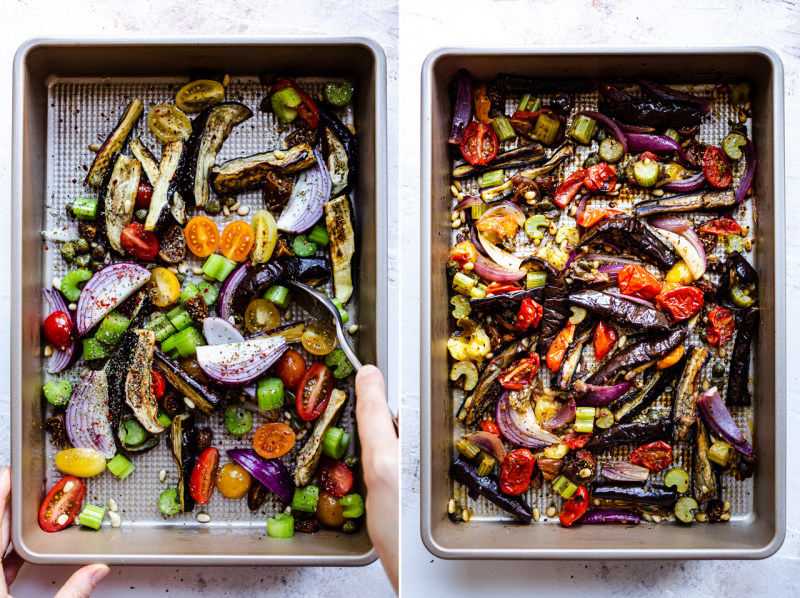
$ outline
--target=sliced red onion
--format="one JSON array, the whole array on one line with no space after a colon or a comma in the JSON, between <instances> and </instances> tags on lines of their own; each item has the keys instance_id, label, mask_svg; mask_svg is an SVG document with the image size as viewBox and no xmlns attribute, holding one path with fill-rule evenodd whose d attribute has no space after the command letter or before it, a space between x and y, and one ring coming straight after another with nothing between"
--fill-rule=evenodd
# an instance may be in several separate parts
<instances>
[{"instance_id":1,"label":"sliced red onion","mask_svg":"<svg viewBox=\"0 0 800 598\"><path fill-rule=\"evenodd\" d=\"M54 374L62 372L72 365L77 359L80 353L78 349L78 344L75 339L71 339L70 343L66 348L53 347L53 354L49 359L47 368L49 373ZM67 315L72 328L73 322L70 311L64 298L60 292L55 288L51 291L43 288L43 292L50 305L47 315L57 311L61 311Z\"/></svg>"},{"instance_id":2,"label":"sliced red onion","mask_svg":"<svg viewBox=\"0 0 800 598\"><path fill-rule=\"evenodd\" d=\"M642 515L634 511L621 509L593 509L586 512L582 517L575 521L576 524L624 524L637 525L642 521Z\"/></svg>"},{"instance_id":3,"label":"sliced red onion","mask_svg":"<svg viewBox=\"0 0 800 598\"><path fill-rule=\"evenodd\" d=\"M660 100L670 100L687 101L697 104L700 109L702 115L706 115L711 110L713 103L711 100L676 90L672 88L643 79L637 79L637 82L645 93L652 98Z\"/></svg>"},{"instance_id":4,"label":"sliced red onion","mask_svg":"<svg viewBox=\"0 0 800 598\"><path fill-rule=\"evenodd\" d=\"M283 354L288 346L283 336L252 339L243 342L220 345L208 345L197 347L197 361L204 373L210 378L224 385L241 387L252 383L265 373Z\"/></svg>"},{"instance_id":5,"label":"sliced red onion","mask_svg":"<svg viewBox=\"0 0 800 598\"><path fill-rule=\"evenodd\" d=\"M656 218L649 221L652 226L659 229L664 236L672 243L676 251L685 261L694 279L698 279L706 272L707 262L705 250L697 234L691 227L691 223L687 220L677 218L667 217L665 218ZM681 233L672 232L671 228L677 230L686 227Z\"/></svg>"},{"instance_id":6,"label":"sliced red onion","mask_svg":"<svg viewBox=\"0 0 800 598\"><path fill-rule=\"evenodd\" d=\"M615 123L624 133L643 134L653 133L656 130L652 127L645 126L639 125L633 125L625 124L615 120Z\"/></svg>"},{"instance_id":7,"label":"sliced red onion","mask_svg":"<svg viewBox=\"0 0 800 598\"><path fill-rule=\"evenodd\" d=\"M218 299L218 313L221 318L228 320L233 313L232 303L234 295L238 286L246 276L249 268L253 265L250 261L246 261L235 269L227 278L221 288Z\"/></svg>"},{"instance_id":8,"label":"sliced red onion","mask_svg":"<svg viewBox=\"0 0 800 598\"><path fill-rule=\"evenodd\" d=\"M310 229L319 221L323 214L323 206L329 200L332 187L331 177L322 156L318 150L314 149L316 163L312 167L302 171L295 182L289 201L277 221L277 228L282 231L290 233L300 233Z\"/></svg>"},{"instance_id":9,"label":"sliced red onion","mask_svg":"<svg viewBox=\"0 0 800 598\"><path fill-rule=\"evenodd\" d=\"M576 221L579 221L582 215L585 211L589 198L588 194L580 195L581 199L578 203L576 212L575 217ZM579 226L579 230L582 230L584 228Z\"/></svg>"},{"instance_id":10,"label":"sliced red onion","mask_svg":"<svg viewBox=\"0 0 800 598\"><path fill-rule=\"evenodd\" d=\"M108 406L108 387L106 375L103 370L91 370L81 380L74 390L67 406L65 417L65 425L68 438L75 448L88 448L98 451L108 460L116 454L116 448L113 437Z\"/></svg>"},{"instance_id":11,"label":"sliced red onion","mask_svg":"<svg viewBox=\"0 0 800 598\"><path fill-rule=\"evenodd\" d=\"M500 266L482 255L478 253L475 260L474 267L474 271L482 277L492 282L510 282L519 280L526 276L527 272L523 269L514 270Z\"/></svg>"},{"instance_id":12,"label":"sliced red onion","mask_svg":"<svg viewBox=\"0 0 800 598\"><path fill-rule=\"evenodd\" d=\"M78 339L92 328L118 305L129 297L150 279L150 272L145 268L132 263L121 262L107 266L96 273L87 281L80 294L77 304L75 323Z\"/></svg>"},{"instance_id":13,"label":"sliced red onion","mask_svg":"<svg viewBox=\"0 0 800 598\"><path fill-rule=\"evenodd\" d=\"M691 223L688 219L672 216L660 216L651 218L648 222L651 226L674 233L681 234L691 227Z\"/></svg>"},{"instance_id":14,"label":"sliced red onion","mask_svg":"<svg viewBox=\"0 0 800 598\"><path fill-rule=\"evenodd\" d=\"M45 240L50 241L64 242L80 240L80 235L77 227L60 227L47 231L43 231L42 235Z\"/></svg>"},{"instance_id":15,"label":"sliced red onion","mask_svg":"<svg viewBox=\"0 0 800 598\"><path fill-rule=\"evenodd\" d=\"M458 211L472 206L484 204L483 200L479 197L475 196L466 196L463 201L457 204L453 211Z\"/></svg>"},{"instance_id":16,"label":"sliced red onion","mask_svg":"<svg viewBox=\"0 0 800 598\"><path fill-rule=\"evenodd\" d=\"M650 469L625 461L611 461L603 464L600 472L606 478L613 481L628 482L646 482L649 476Z\"/></svg>"},{"instance_id":17,"label":"sliced red onion","mask_svg":"<svg viewBox=\"0 0 800 598\"><path fill-rule=\"evenodd\" d=\"M576 405L581 406L607 406L622 397L631 387L633 383L631 380L614 386L598 386L586 384L586 393L576 398Z\"/></svg>"},{"instance_id":18,"label":"sliced red onion","mask_svg":"<svg viewBox=\"0 0 800 598\"><path fill-rule=\"evenodd\" d=\"M715 435L734 446L737 451L750 458L756 458L753 448L746 440L744 436L734 421L719 394L718 389L714 386L702 394L697 401L697 407L704 421Z\"/></svg>"},{"instance_id":19,"label":"sliced red onion","mask_svg":"<svg viewBox=\"0 0 800 598\"><path fill-rule=\"evenodd\" d=\"M208 317L203 320L203 331L205 339L209 345L218 345L235 343L239 343L245 340L244 335L229 321L220 317Z\"/></svg>"},{"instance_id":20,"label":"sliced red onion","mask_svg":"<svg viewBox=\"0 0 800 598\"><path fill-rule=\"evenodd\" d=\"M564 268L560 271L563 272L567 272L569 268L572 264L579 254L579 250L576 250L571 253L566 262Z\"/></svg>"},{"instance_id":21,"label":"sliced red onion","mask_svg":"<svg viewBox=\"0 0 800 598\"><path fill-rule=\"evenodd\" d=\"M613 137L619 141L623 148L624 153L628 153L628 143L624 133L616 123L610 118L598 112L583 110L585 111L580 111L576 114L587 116L597 121L607 128Z\"/></svg>"},{"instance_id":22,"label":"sliced red onion","mask_svg":"<svg viewBox=\"0 0 800 598\"><path fill-rule=\"evenodd\" d=\"M512 271L519 270L523 260L502 249L498 248L483 235L478 233L479 240L489 258L498 265Z\"/></svg>"},{"instance_id":23,"label":"sliced red onion","mask_svg":"<svg viewBox=\"0 0 800 598\"><path fill-rule=\"evenodd\" d=\"M456 101L453 120L448 144L452 145L460 145L465 131L472 119L473 93L471 77L465 69L461 69L458 73L458 83Z\"/></svg>"},{"instance_id":24,"label":"sliced red onion","mask_svg":"<svg viewBox=\"0 0 800 598\"><path fill-rule=\"evenodd\" d=\"M541 427L545 430L550 430L559 428L569 422L576 412L576 403L574 399L570 398L567 402L563 403L554 416L546 422L542 422Z\"/></svg>"},{"instance_id":25,"label":"sliced red onion","mask_svg":"<svg viewBox=\"0 0 800 598\"><path fill-rule=\"evenodd\" d=\"M675 151L683 162L689 161L682 146L672 138L661 135L637 133L626 133L629 148L632 153L651 151L649 152Z\"/></svg>"},{"instance_id":26,"label":"sliced red onion","mask_svg":"<svg viewBox=\"0 0 800 598\"><path fill-rule=\"evenodd\" d=\"M292 503L293 487L290 474L280 459L264 459L252 449L234 448L226 451L228 456L248 471L251 475L279 497L285 503Z\"/></svg>"},{"instance_id":27,"label":"sliced red onion","mask_svg":"<svg viewBox=\"0 0 800 598\"><path fill-rule=\"evenodd\" d=\"M500 464L505 459L506 451L500 438L494 434L483 431L479 431L467 436L465 439L474 444L483 451L491 454Z\"/></svg>"},{"instance_id":28,"label":"sliced red onion","mask_svg":"<svg viewBox=\"0 0 800 598\"><path fill-rule=\"evenodd\" d=\"M594 261L598 261L601 263L608 263L612 265L628 264L641 265L643 262L639 260L631 259L613 255L598 253L584 255L584 259Z\"/></svg>"},{"instance_id":29,"label":"sliced red onion","mask_svg":"<svg viewBox=\"0 0 800 598\"><path fill-rule=\"evenodd\" d=\"M633 302L652 309L656 309L652 302L630 295L625 295L625 294L608 291L607 290L606 294L622 300Z\"/></svg>"},{"instance_id":30,"label":"sliced red onion","mask_svg":"<svg viewBox=\"0 0 800 598\"><path fill-rule=\"evenodd\" d=\"M619 264L612 264L599 267L598 271L608 276L610 282L616 283L618 279L619 272L624 268L626 264L621 263Z\"/></svg>"},{"instance_id":31,"label":"sliced red onion","mask_svg":"<svg viewBox=\"0 0 800 598\"><path fill-rule=\"evenodd\" d=\"M512 407L507 392L498 397L496 409L496 422L503 437L513 444L531 450L539 450L551 445L561 443L560 438L542 429L537 422L533 409L529 404L524 415Z\"/></svg>"},{"instance_id":32,"label":"sliced red onion","mask_svg":"<svg viewBox=\"0 0 800 598\"><path fill-rule=\"evenodd\" d=\"M524 226L527 217L517 204L506 200L502 200L492 203L490 208L482 215L478 222L484 218L511 215L520 227Z\"/></svg>"},{"instance_id":33,"label":"sliced red onion","mask_svg":"<svg viewBox=\"0 0 800 598\"><path fill-rule=\"evenodd\" d=\"M752 141L745 135L746 142L743 149L743 153L745 161L745 170L738 188L735 193L735 199L740 205L745 198L748 190L752 184L754 177L757 161L756 155Z\"/></svg>"},{"instance_id":34,"label":"sliced red onion","mask_svg":"<svg viewBox=\"0 0 800 598\"><path fill-rule=\"evenodd\" d=\"M707 180L704 173L702 171L686 179L680 179L668 182L660 186L659 188L665 191L680 193L696 191L697 190L704 186Z\"/></svg>"}]
</instances>

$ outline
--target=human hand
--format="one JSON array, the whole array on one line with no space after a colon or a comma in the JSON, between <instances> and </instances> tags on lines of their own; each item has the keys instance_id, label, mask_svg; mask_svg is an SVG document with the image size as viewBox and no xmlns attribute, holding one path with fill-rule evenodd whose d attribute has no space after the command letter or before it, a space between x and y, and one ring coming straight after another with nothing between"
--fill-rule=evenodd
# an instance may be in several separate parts
<instances>
[{"instance_id":1,"label":"human hand","mask_svg":"<svg viewBox=\"0 0 800 598\"><path fill-rule=\"evenodd\" d=\"M356 415L361 446L361 459L367 491L366 506L367 530L390 581L396 592L398 591L399 561L399 441L386 400L384 379L381 373L375 366L365 365L356 376Z\"/></svg>"},{"instance_id":2,"label":"human hand","mask_svg":"<svg viewBox=\"0 0 800 598\"><path fill-rule=\"evenodd\" d=\"M11 480L10 469L7 465L0 473L0 520L2 524L0 531L0 554L5 555L0 561L0 566L3 574L0 578L0 598L11 598L8 589L15 579L24 562L13 549L6 555L11 540L11 521L9 503L11 491ZM84 567L75 572L56 595L55 598L88 598L96 586L110 571L107 565L99 564L92 564Z\"/></svg>"}]
</instances>

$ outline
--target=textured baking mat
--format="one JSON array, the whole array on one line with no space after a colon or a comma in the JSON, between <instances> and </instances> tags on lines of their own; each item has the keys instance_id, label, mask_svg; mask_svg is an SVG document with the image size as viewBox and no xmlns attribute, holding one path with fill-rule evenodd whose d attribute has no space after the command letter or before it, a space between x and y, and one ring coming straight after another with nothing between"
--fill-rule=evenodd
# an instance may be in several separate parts
<instances>
[{"instance_id":1,"label":"textured baking mat","mask_svg":"<svg viewBox=\"0 0 800 598\"><path fill-rule=\"evenodd\" d=\"M162 142L151 133L146 120L147 111L156 103L174 102L175 93L189 80L169 79L60 79L50 87L48 101L47 202L45 230L76 223L66 215L66 205L79 196L96 198L97 190L82 183L95 155L89 146L103 142L130 101L138 97L144 104L144 113L129 138L139 137L160 161ZM258 511L250 512L245 499L229 500L216 491L207 505L197 505L193 512L165 517L158 511L157 500L163 489L177 485L178 470L164 433L159 444L154 450L131 459L137 469L123 481L107 471L87 480L87 503L107 506L109 497L116 501L125 526L137 525L226 526L265 526L266 515L280 511L281 503L272 492ZM284 139L294 128L277 121L274 114L260 112L257 108L264 95L264 87L254 78L232 78L226 92L226 101L239 101L253 110L253 117L233 129L218 155L217 163L286 146ZM221 450L220 466L230 461L225 450L238 447L252 447L253 435L260 425L270 420L264 413L254 413L252 431L236 437L226 430L221 412L205 419L198 411L197 426L210 429L213 434L212 445ZM49 288L54 277L62 277L73 268L61 258L60 243L44 242L43 283ZM237 219L249 221L256 210L265 208L261 190L257 188L237 195L237 199L251 210L246 216L220 214L212 218L222 231L227 223ZM339 425L355 439L354 428L355 423L352 379L336 384L351 397L344 407ZM46 432L47 490L63 475L54 465L54 456L62 447L53 446ZM297 81L316 97L330 79L302 78ZM45 374L43 383L52 379L79 379L83 366L79 362L61 375ZM184 284L203 280L192 272L192 266L202 266L204 261L187 251L188 272ZM311 319L292 302L288 317L282 313L282 324ZM294 469L294 456L310 434L309 430L283 459L290 472ZM337 113L345 124L353 124L352 103ZM358 304L353 300L346 308L352 324L358 322ZM307 353L299 343L291 347L302 352L308 363L321 360ZM203 512L211 517L211 523L198 524L196 514ZM187 206L187 217L205 213ZM168 474L162 483L158 475L163 468ZM328 293L332 292L332 284L323 286ZM326 251L321 249L317 255L325 255ZM42 359L44 373L47 359ZM348 451L353 452L354 440ZM107 518L103 527L110 526Z\"/></svg>"},{"instance_id":2,"label":"textured baking mat","mask_svg":"<svg viewBox=\"0 0 800 598\"><path fill-rule=\"evenodd\" d=\"M739 124L738 111L730 101L730 94L716 91L716 85L696 85L689 88L679 85L673 87L704 97L714 97L714 108L703 118L697 139L706 144L719 146L734 124ZM752 513L752 478L741 483L726 475L720 477L722 489L721 500L731 502L731 519L743 519ZM453 496L461 505L471 509L473 519L494 521L517 521L512 516L483 497L473 500L468 495L465 486L451 481ZM614 208L630 213L634 204L652 196L645 189L625 186L619 196L595 196L587 202L586 209ZM523 496L532 508L538 508L541 514L540 523L558 524L558 518L545 516L547 509L552 506L560 514L564 500L546 481L540 490L531 489ZM599 143L593 139L590 146L575 144L575 157L566 160L553 172L560 181L579 168L590 153L598 151ZM460 389L451 386L450 403L454 425L453 444L475 429L462 424L455 416L467 394ZM724 345L722 354L706 343L705 348L710 349L710 357L700 377L701 381L711 380L711 370L714 363L721 362L729 371L729 358L734 342L732 338ZM572 116L581 110L596 110L601 99L597 92L572 94ZM748 438L752 438L753 407L733 407L731 412L738 426ZM683 442L673 446L673 462L670 467L680 466L691 474L691 443ZM733 213L736 220L750 228L749 236L754 240L754 196ZM553 238L547 233L538 248L531 243L521 230L516 237L517 246L516 255L533 255ZM611 460L628 460L634 446L624 445L596 455L599 470L601 464ZM464 195L479 195L479 176L461 180ZM651 408L656 409L664 416L670 413L671 398L664 394ZM742 176L744 159L730 162L734 175L734 189ZM556 226L576 226L575 219L563 209ZM508 96L506 103L506 114L513 114L522 96ZM711 255L722 261L726 260L725 243L718 242ZM681 215L696 223L712 218L709 214L687 213ZM639 87L620 85L622 89L631 96L643 97ZM703 344L697 330L686 341L686 347ZM593 370L593 350L588 346L584 353L584 362ZM662 483L665 472L650 474L650 483ZM543 382L551 375L544 365L540 369L539 377ZM754 251L744 252L748 260L758 269ZM554 96L541 95L542 105L547 106ZM505 143L502 149L516 148L517 139ZM504 170L506 181L520 168ZM752 121L749 117L745 123L751 135ZM452 234L453 242L461 229L455 229ZM754 365L751 357L751 392ZM710 279L716 283L718 275L709 274ZM451 330L456 331L455 322L451 316ZM643 520L642 525L651 526L657 525ZM632 421L644 421L643 414ZM724 387L719 389L723 398L726 391ZM454 197L451 210L459 201ZM674 514L664 521L674 521ZM458 453L453 448L453 459ZM506 443L507 450L514 448Z\"/></svg>"}]
</instances>

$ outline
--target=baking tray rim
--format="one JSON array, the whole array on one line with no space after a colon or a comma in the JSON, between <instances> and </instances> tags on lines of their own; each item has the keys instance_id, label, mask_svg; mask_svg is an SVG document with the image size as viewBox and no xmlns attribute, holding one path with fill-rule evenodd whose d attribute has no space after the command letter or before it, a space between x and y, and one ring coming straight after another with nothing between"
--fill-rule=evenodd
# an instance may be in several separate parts
<instances>
[{"instance_id":1,"label":"baking tray rim","mask_svg":"<svg viewBox=\"0 0 800 598\"><path fill-rule=\"evenodd\" d=\"M435 49L426 56L421 69L421 147L420 151L421 247L420 262L421 280L420 329L420 533L424 546L435 556L446 559L585 559L592 560L615 559L645 560L654 559L685 559L688 553L695 559L764 559L776 553L783 544L786 533L786 441L785 437L786 383L785 243L787 222L785 217L784 84L784 69L779 55L769 47L758 45L736 46L608 46L448 46ZM756 548L637 548L570 549L460 548L445 546L434 539L433 529L432 462L433 458L431 376L431 274L427 256L431 255L432 225L432 211L429 207L432 194L432 104L433 71L437 60L447 56L574 55L627 55L653 56L664 54L707 55L754 54L767 59L772 67L774 126L772 131L775 223L783 222L783 226L775 226L774 270L775 356L775 417L774 452L776 476L773 502L775 506L775 531L767 542Z\"/></svg>"},{"instance_id":2,"label":"baking tray rim","mask_svg":"<svg viewBox=\"0 0 800 598\"><path fill-rule=\"evenodd\" d=\"M22 333L20 308L22 291L21 274L23 264L22 203L24 172L24 122L26 87L26 63L31 52L41 47L84 46L99 48L106 46L175 46L186 45L214 47L236 44L256 47L326 45L361 47L370 53L374 66L374 146L375 208L374 212L375 242L374 264L379 273L387 272L388 257L387 236L388 169L387 164L387 69L385 52L379 43L366 35L301 35L258 37L254 36L158 35L119 38L115 36L44 36L30 38L21 44L14 55L12 77L11 228L11 248L15 258L12 265L12 299L10 331L11 459L13 487L22 488L22 416L21 397L21 358ZM379 558L372 542L368 551L351 555L240 555L233 557L229 555L145 554L138 553L88 554L75 555L70 558L31 550L25 541L21 519L23 497L21 491L12 494L12 543L16 552L25 560L37 564L88 564L99 562L130 565L299 566L338 566L357 567L369 565ZM376 275L375 294L375 329L386 329L388 325L388 275ZM388 366L388 346L385 335L377 335L376 351L377 365L385 372Z\"/></svg>"}]
</instances>

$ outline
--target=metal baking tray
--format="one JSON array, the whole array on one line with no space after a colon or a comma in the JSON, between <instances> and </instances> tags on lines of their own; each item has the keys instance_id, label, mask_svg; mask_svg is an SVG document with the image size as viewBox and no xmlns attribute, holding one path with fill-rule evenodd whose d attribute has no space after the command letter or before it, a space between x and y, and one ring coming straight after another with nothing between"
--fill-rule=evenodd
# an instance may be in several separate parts
<instances>
[{"instance_id":1,"label":"metal baking tray","mask_svg":"<svg viewBox=\"0 0 800 598\"><path fill-rule=\"evenodd\" d=\"M272 71L296 77L316 93L325 80L348 78L357 89L355 99L341 117L356 127L361 148L358 181L352 196L357 240L354 277L358 280L348 311L360 327L355 339L360 360L387 369L386 143L386 70L384 52L372 39L356 37L220 38L182 38L129 39L34 39L20 46L14 61L12 218L13 298L11 336L12 444L14 545L22 557L35 563L74 564L97 562L134 564L363 566L377 558L364 526L352 536L331 529L275 542L265 536L265 516L280 509L279 501L269 501L255 514L251 515L243 501L230 501L219 496L201 509L211 516L211 523L197 523L195 512L164 519L155 506L158 495L174 477L174 462L165 444L136 460L137 472L124 482L107 474L87 481L87 501L102 505L111 496L119 503L124 525L116 531L105 525L98 533L72 526L56 534L46 534L38 526L38 510L45 492L60 475L52 464L54 449L42 427L47 404L40 393L44 380L40 333L43 289L64 264L51 258L54 251L43 251L40 230L57 225L65 203L82 192L83 166L92 158L87 146L108 133L127 102L136 95L148 105L170 99L192 72L219 72L231 75L228 97L244 102L255 116L232 134L218 156L221 161L275 147L288 131L276 133L272 117L256 110L263 93L257 74ZM248 439L235 440L224 433L218 416L209 422L221 452ZM142 118L136 132L158 154L158 146ZM240 196L252 211L263 206L259 191ZM353 432L354 397L350 398L341 423ZM170 471L166 484L157 481L160 468Z\"/></svg>"},{"instance_id":2,"label":"metal baking tray","mask_svg":"<svg viewBox=\"0 0 800 598\"><path fill-rule=\"evenodd\" d=\"M421 433L421 535L427 549L441 558L581 559L728 558L765 558L779 549L785 536L785 307L783 71L779 57L767 48L552 48L498 49L455 48L439 49L429 54L422 69L422 161L421 184L422 210ZM525 526L484 500L467 501L477 514L465 526L451 523L446 512L450 497L466 500L466 492L449 478L448 469L454 456L453 437L461 431L452 417L461 401L449 387L446 343L450 331L447 281L442 268L451 245L450 216L454 200L450 192L452 159L446 142L452 118L453 102L449 88L459 68L465 68L478 80L487 80L502 72L532 76L630 81L640 76L679 85L703 85L748 81L753 89L751 130L758 153L756 243L751 256L761 276L759 298L764 310L754 361L754 406L738 424L752 418L758 463L754 478L735 490L739 508L726 525L641 524L635 528L615 526L578 526L566 530L549 517ZM532 506L545 507L553 498L540 493L531 494ZM719 113L715 137L727 126L725 112Z\"/></svg>"}]
</instances>

